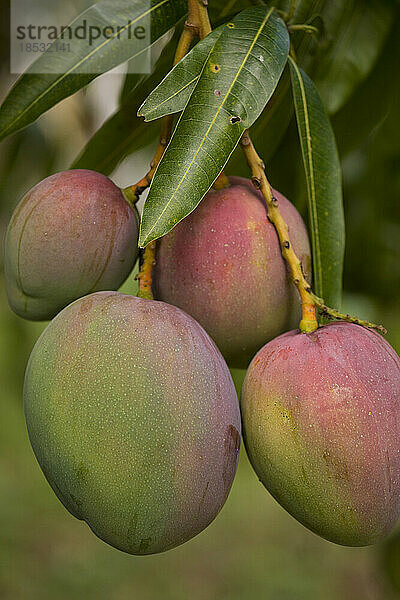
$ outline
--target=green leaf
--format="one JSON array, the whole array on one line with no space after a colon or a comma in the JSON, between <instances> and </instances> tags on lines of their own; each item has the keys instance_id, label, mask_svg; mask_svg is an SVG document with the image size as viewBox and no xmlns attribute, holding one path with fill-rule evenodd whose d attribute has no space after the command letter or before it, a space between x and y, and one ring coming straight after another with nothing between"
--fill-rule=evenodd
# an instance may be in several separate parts
<instances>
[{"instance_id":1,"label":"green leaf","mask_svg":"<svg viewBox=\"0 0 400 600\"><path fill-rule=\"evenodd\" d=\"M158 135L160 128L157 122L148 125L134 118L135 114L128 109L129 103L123 106L103 124L91 139L81 153L71 165L70 169L88 169L103 173L105 175L110 175L120 162L128 155L145 147Z\"/></svg>"},{"instance_id":2,"label":"green leaf","mask_svg":"<svg viewBox=\"0 0 400 600\"><path fill-rule=\"evenodd\" d=\"M141 54L148 48L143 48L143 41L138 44L128 36L128 24L137 27L150 17L151 31L150 45L177 23L186 12L186 0L151 0L150 9L148 0L100 0L77 18L72 24L75 27L84 22L94 23L100 27L111 26L116 32L118 27L123 27L126 34L122 33L119 40L117 34L105 41L101 38L90 45L89 40L74 40L73 52L57 53L51 51L52 47L42 55L35 62L19 79L11 90L0 109L0 140L31 123L46 111L62 100L85 86L100 74L105 72L133 57Z\"/></svg>"},{"instance_id":3,"label":"green leaf","mask_svg":"<svg viewBox=\"0 0 400 600\"><path fill-rule=\"evenodd\" d=\"M139 117L144 117L146 121L151 121L173 113L181 112L185 107L196 86L204 66L205 62L214 46L224 30L225 26L221 26L198 43L167 75L164 79L151 93L139 109L138 114Z\"/></svg>"},{"instance_id":4,"label":"green leaf","mask_svg":"<svg viewBox=\"0 0 400 600\"><path fill-rule=\"evenodd\" d=\"M269 101L260 117L250 129L251 138L257 150L265 163L269 161L276 152L293 116L294 109L291 91L290 74L289 68L285 67L283 74L273 95ZM246 162L243 158L243 151L237 146L225 170L226 174L233 175L248 176L249 171Z\"/></svg>"},{"instance_id":5,"label":"green leaf","mask_svg":"<svg viewBox=\"0 0 400 600\"><path fill-rule=\"evenodd\" d=\"M340 307L341 301L343 265L345 238L341 175L339 159L333 131L317 91L311 79L289 57L295 108L305 170L306 174L313 254L314 283L315 291L329 306Z\"/></svg>"},{"instance_id":6,"label":"green leaf","mask_svg":"<svg viewBox=\"0 0 400 600\"><path fill-rule=\"evenodd\" d=\"M210 19L214 26L216 27L224 23L235 14L248 7L257 4L267 4L261 0L229 0L228 3L224 0L215 0L209 4L208 11ZM120 103L122 103L127 95L128 95L137 84L138 78L135 74L127 73L121 89L120 98ZM183 27L179 30L182 31Z\"/></svg>"},{"instance_id":7,"label":"green leaf","mask_svg":"<svg viewBox=\"0 0 400 600\"><path fill-rule=\"evenodd\" d=\"M208 7L209 16L212 24L216 27L226 22L228 19L247 7L257 5L265 5L264 0L227 0L213 0ZM121 91L120 100L122 103L126 97L137 83L137 81L134 74L128 73L125 78ZM184 19L178 26L179 31L181 32L183 28Z\"/></svg>"},{"instance_id":8,"label":"green leaf","mask_svg":"<svg viewBox=\"0 0 400 600\"><path fill-rule=\"evenodd\" d=\"M321 96L328 114L334 114L345 104L355 89L359 85L372 69L379 54L394 18L394 5L387 1L375 0L368 2L364 0L337 0L330 2L319 0L298 0L293 21L297 23L307 23L317 26L320 32L319 36L312 36L300 31L293 32L292 43L296 53L296 61L312 78ZM283 1L277 4L284 5Z\"/></svg>"},{"instance_id":9,"label":"green leaf","mask_svg":"<svg viewBox=\"0 0 400 600\"><path fill-rule=\"evenodd\" d=\"M218 21L225 20L245 9L254 6L266 5L268 3L263 0L214 0L209 3L209 13L211 21L214 25Z\"/></svg>"},{"instance_id":10,"label":"green leaf","mask_svg":"<svg viewBox=\"0 0 400 600\"><path fill-rule=\"evenodd\" d=\"M107 175L113 171L122 159L131 153L147 145L159 133L159 123L147 124L137 117L138 108L154 87L160 82L172 63L179 34L175 34L164 48L155 66L152 74L142 78L127 96L119 108L102 126L94 135L74 162L70 168L82 168L95 170Z\"/></svg>"},{"instance_id":11,"label":"green leaf","mask_svg":"<svg viewBox=\"0 0 400 600\"><path fill-rule=\"evenodd\" d=\"M385 46L368 77L358 86L349 100L333 117L332 124L336 137L341 158L345 156L365 142L370 136L374 135L376 128L387 116L391 102L396 98L396 88L399 79L393 76L398 66L399 48L399 26L393 28L386 41ZM368 97L368 102L364 101Z\"/></svg>"},{"instance_id":12,"label":"green leaf","mask_svg":"<svg viewBox=\"0 0 400 600\"><path fill-rule=\"evenodd\" d=\"M233 22L226 25L222 34L210 53L195 89L179 121L172 139L157 169L144 207L139 245L143 246L165 234L190 213L194 210L222 170L245 130L258 118L274 91L287 61L289 38L285 24L272 9L252 8L244 11L236 16Z\"/></svg>"},{"instance_id":13,"label":"green leaf","mask_svg":"<svg viewBox=\"0 0 400 600\"><path fill-rule=\"evenodd\" d=\"M325 2L321 15L326 27L332 32L314 57L314 67L311 72L314 82L318 89L328 113L334 115L349 98L354 90L368 74L372 68L383 46L393 20L393 11L391 6L381 0L371 0L367 2L358 0L335 0L335 2Z\"/></svg>"}]
</instances>

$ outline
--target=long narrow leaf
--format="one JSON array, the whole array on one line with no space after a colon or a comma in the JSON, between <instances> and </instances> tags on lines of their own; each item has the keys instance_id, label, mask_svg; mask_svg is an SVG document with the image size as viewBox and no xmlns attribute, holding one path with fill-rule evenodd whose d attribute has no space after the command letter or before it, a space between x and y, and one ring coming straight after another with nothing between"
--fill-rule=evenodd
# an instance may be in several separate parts
<instances>
[{"instance_id":1,"label":"long narrow leaf","mask_svg":"<svg viewBox=\"0 0 400 600\"><path fill-rule=\"evenodd\" d=\"M181 112L185 107L198 82L206 60L212 49L224 30L223 25L210 34L196 45L167 75L164 79L150 94L140 108L138 112L138 117L144 117L146 121L151 121L173 113Z\"/></svg>"},{"instance_id":2,"label":"long narrow leaf","mask_svg":"<svg viewBox=\"0 0 400 600\"><path fill-rule=\"evenodd\" d=\"M335 0L335 2L325 2L321 14L324 22L333 34L315 55L312 77L321 96L328 114L335 114L350 97L352 93L367 75L375 63L384 43L394 17L394 6L380 0Z\"/></svg>"},{"instance_id":3,"label":"long narrow leaf","mask_svg":"<svg viewBox=\"0 0 400 600\"><path fill-rule=\"evenodd\" d=\"M138 108L151 91L160 81L172 63L179 35L178 31L168 43L167 43L155 65L152 74L142 78L126 97L120 107L100 128L89 141L83 150L73 163L71 168L83 168L95 170L107 175L130 153L138 150L148 144L159 131L159 124L154 122L149 124L137 117Z\"/></svg>"},{"instance_id":4,"label":"long narrow leaf","mask_svg":"<svg viewBox=\"0 0 400 600\"><path fill-rule=\"evenodd\" d=\"M144 208L139 245L143 246L165 234L194 209L205 195L225 165L244 131L258 118L275 89L287 60L289 45L289 38L285 24L271 8L252 8L244 11L224 27L223 33L211 51L195 89L179 121L173 137L156 172Z\"/></svg>"},{"instance_id":5,"label":"long narrow leaf","mask_svg":"<svg viewBox=\"0 0 400 600\"><path fill-rule=\"evenodd\" d=\"M81 23L95 23L101 28L111 27L117 32L119 26L119 32L105 40L100 38L91 44L88 40L74 40L73 52L58 53L53 51L53 45L23 74L14 86L0 108L0 139L28 125L53 106L88 84L99 75L146 51L148 47L178 22L186 12L186 0L151 0L150 5L148 0L100 0L77 18L70 26L77 27ZM137 27L146 23L150 19L151 32L149 44L137 43L128 35L129 27Z\"/></svg>"},{"instance_id":6,"label":"long narrow leaf","mask_svg":"<svg viewBox=\"0 0 400 600\"><path fill-rule=\"evenodd\" d=\"M342 280L345 237L340 164L333 131L317 91L311 79L289 58L295 108L307 183L309 212L312 238L315 291L331 306L340 307L342 290Z\"/></svg>"}]
</instances>

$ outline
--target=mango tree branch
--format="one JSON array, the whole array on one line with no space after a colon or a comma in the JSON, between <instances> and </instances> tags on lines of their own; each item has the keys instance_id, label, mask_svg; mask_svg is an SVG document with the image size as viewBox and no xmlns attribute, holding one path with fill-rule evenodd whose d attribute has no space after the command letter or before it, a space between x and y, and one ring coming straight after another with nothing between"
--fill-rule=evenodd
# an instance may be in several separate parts
<instances>
[{"instance_id":1,"label":"mango tree branch","mask_svg":"<svg viewBox=\"0 0 400 600\"><path fill-rule=\"evenodd\" d=\"M202 38L210 33L211 29L207 8L207 0L188 0L188 14L183 31L178 44L174 59L173 65L176 65L187 54L194 39L198 36ZM123 190L126 198L132 203L137 202L140 196L150 185L159 164L172 135L174 115L168 115L162 119L161 133L158 144L148 173L138 183ZM152 288L152 271L155 264L156 256L156 243L154 242L146 247L141 259L140 271L137 277L139 284L139 289L138 296L144 298L153 299Z\"/></svg>"},{"instance_id":2,"label":"mango tree branch","mask_svg":"<svg viewBox=\"0 0 400 600\"><path fill-rule=\"evenodd\" d=\"M208 6L208 0L188 0L189 8L189 13L191 10L193 14L196 14L196 21L199 27L199 36L201 40L210 33L212 29L209 18L207 6Z\"/></svg>"},{"instance_id":3,"label":"mango tree branch","mask_svg":"<svg viewBox=\"0 0 400 600\"><path fill-rule=\"evenodd\" d=\"M282 255L288 264L292 279L298 290L301 299L302 317L299 328L302 333L309 333L319 328L315 312L316 306L323 315L330 318L343 320L376 329L383 333L387 333L384 327L343 314L334 309L327 307L322 299L314 294L310 285L305 278L301 263L294 251L290 240L288 227L281 214L278 202L273 195L272 189L265 175L265 165L257 153L247 131L242 135L241 144L242 148L252 173L252 181L256 188L261 190L266 201L268 218L276 229L281 248Z\"/></svg>"}]
</instances>

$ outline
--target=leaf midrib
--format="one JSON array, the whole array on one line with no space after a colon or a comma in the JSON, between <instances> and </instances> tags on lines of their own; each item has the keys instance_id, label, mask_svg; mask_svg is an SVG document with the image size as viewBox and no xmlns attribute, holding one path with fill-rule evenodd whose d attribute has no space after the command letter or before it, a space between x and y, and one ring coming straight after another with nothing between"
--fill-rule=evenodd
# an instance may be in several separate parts
<instances>
[{"instance_id":1,"label":"leaf midrib","mask_svg":"<svg viewBox=\"0 0 400 600\"><path fill-rule=\"evenodd\" d=\"M220 105L208 128L191 161L170 199L166 204L164 208L148 233L146 237L149 238L171 203L180 188L204 144L220 112L224 106L226 101L249 57L255 45L271 15L274 9L272 6L268 12L258 30L248 51ZM210 52L209 57L210 55L214 48ZM207 60L205 64L207 64L208 58Z\"/></svg>"}]
</instances>

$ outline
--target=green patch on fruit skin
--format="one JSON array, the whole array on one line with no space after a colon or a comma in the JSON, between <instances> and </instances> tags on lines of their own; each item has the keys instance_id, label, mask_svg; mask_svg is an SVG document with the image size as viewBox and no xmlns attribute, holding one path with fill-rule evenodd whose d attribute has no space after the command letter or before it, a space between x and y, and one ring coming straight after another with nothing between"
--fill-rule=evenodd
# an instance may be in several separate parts
<instances>
[{"instance_id":1,"label":"green patch on fruit skin","mask_svg":"<svg viewBox=\"0 0 400 600\"><path fill-rule=\"evenodd\" d=\"M282 424L287 423L289 427L289 429L292 433L294 435L296 434L297 424L296 426L296 421L292 413L288 408L283 406L282 403L278 402L275 401L274 404L277 409L279 412L282 419Z\"/></svg>"},{"instance_id":2,"label":"green patch on fruit skin","mask_svg":"<svg viewBox=\"0 0 400 600\"><path fill-rule=\"evenodd\" d=\"M230 489L237 464L238 450L231 442L231 427L240 439L240 418L237 400L229 372L214 344L195 322L181 311L167 305L110 292L88 296L72 304L53 320L36 344L28 365L24 392L25 410L29 435L36 455L49 482L65 506L76 516L84 520L97 535L110 544L131 554L149 554L166 550L182 543L206 527L220 510Z\"/></svg>"},{"instance_id":3,"label":"green patch on fruit skin","mask_svg":"<svg viewBox=\"0 0 400 600\"><path fill-rule=\"evenodd\" d=\"M80 462L80 463L76 472L76 476L78 480L82 481L84 484L87 480L89 475L89 469L85 466L83 462Z\"/></svg>"},{"instance_id":4,"label":"green patch on fruit skin","mask_svg":"<svg viewBox=\"0 0 400 600\"><path fill-rule=\"evenodd\" d=\"M316 533L339 543L352 545L355 538L363 545L363 535L358 518L345 484L348 480L348 466L324 448L324 432L318 430L318 425L308 421L299 404L293 404L272 393L271 396L258 401L256 409L253 403L251 414L246 408L243 412L244 440L250 460L264 485L281 505L307 527ZM334 530L336 539L332 539Z\"/></svg>"},{"instance_id":5,"label":"green patch on fruit skin","mask_svg":"<svg viewBox=\"0 0 400 600\"><path fill-rule=\"evenodd\" d=\"M246 375L241 400L244 439L250 460L261 481L282 506L298 520L319 535L339 544L353 546L370 545L382 539L394 527L400 511L400 430L400 360L388 343L377 333L359 326L341 322L325 326L308 335L293 330L266 344L253 360Z\"/></svg>"}]
</instances>

